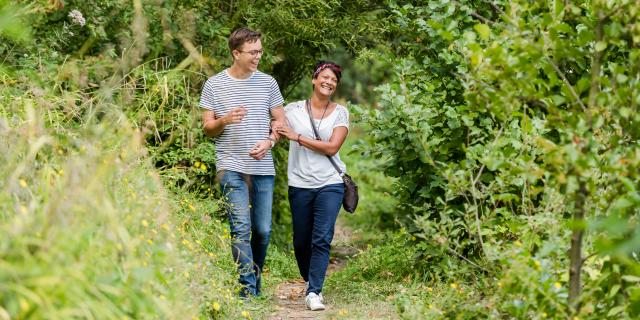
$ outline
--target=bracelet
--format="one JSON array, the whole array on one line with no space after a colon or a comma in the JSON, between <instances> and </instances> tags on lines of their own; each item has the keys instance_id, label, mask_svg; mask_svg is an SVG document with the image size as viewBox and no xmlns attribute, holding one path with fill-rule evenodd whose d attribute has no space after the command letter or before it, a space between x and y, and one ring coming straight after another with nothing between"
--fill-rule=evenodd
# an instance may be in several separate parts
<instances>
[{"instance_id":1,"label":"bracelet","mask_svg":"<svg viewBox=\"0 0 640 320\"><path fill-rule=\"evenodd\" d=\"M297 139L298 144L300 145L300 140L301 134L298 134Z\"/></svg>"}]
</instances>

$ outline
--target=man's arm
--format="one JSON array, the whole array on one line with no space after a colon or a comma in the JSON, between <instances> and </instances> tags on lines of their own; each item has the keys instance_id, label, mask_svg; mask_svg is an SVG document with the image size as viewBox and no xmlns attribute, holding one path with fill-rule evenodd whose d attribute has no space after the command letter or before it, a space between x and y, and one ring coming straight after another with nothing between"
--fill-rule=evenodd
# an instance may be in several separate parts
<instances>
[{"instance_id":1,"label":"man's arm","mask_svg":"<svg viewBox=\"0 0 640 320\"><path fill-rule=\"evenodd\" d=\"M279 135L276 131L272 129L270 133L267 140L258 141L254 146L251 151L249 155L255 159L260 160L266 156L268 150L272 148L275 144L275 142L279 139ZM271 109L270 112L274 122L274 124L281 123L285 123L285 115L283 107L281 105ZM272 124L272 128L275 126Z\"/></svg>"},{"instance_id":2,"label":"man's arm","mask_svg":"<svg viewBox=\"0 0 640 320\"><path fill-rule=\"evenodd\" d=\"M205 110L202 115L203 127L205 134L209 137L214 137L218 136L223 132L225 127L230 124L239 123L243 119L246 114L246 109L243 107L238 107L233 109L228 113L224 116L216 119L214 111L209 110Z\"/></svg>"},{"instance_id":3,"label":"man's arm","mask_svg":"<svg viewBox=\"0 0 640 320\"><path fill-rule=\"evenodd\" d=\"M274 129L273 128L281 126L285 124L286 124L286 118L283 106L281 105L271 109L270 112L273 121L272 123L272 131L270 135L269 134L269 139L273 141L278 141L280 137L276 130Z\"/></svg>"}]
</instances>

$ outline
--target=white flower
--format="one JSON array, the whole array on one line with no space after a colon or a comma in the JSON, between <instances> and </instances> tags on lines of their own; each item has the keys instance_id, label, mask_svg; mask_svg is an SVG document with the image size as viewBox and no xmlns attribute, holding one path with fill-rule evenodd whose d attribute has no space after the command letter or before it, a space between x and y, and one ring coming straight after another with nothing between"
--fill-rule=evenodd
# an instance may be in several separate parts
<instances>
[{"instance_id":1,"label":"white flower","mask_svg":"<svg viewBox=\"0 0 640 320\"><path fill-rule=\"evenodd\" d=\"M86 23L85 19L80 11L79 11L75 9L71 11L68 16L71 18L73 23L76 24L80 25L81 27L85 25Z\"/></svg>"}]
</instances>

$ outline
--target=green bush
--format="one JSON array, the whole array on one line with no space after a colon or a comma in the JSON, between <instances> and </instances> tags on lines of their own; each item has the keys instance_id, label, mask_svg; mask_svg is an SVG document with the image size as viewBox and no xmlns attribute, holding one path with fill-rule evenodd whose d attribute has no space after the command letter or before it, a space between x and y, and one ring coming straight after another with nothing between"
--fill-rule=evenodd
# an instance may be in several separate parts
<instances>
[{"instance_id":1,"label":"green bush","mask_svg":"<svg viewBox=\"0 0 640 320\"><path fill-rule=\"evenodd\" d=\"M492 3L428 1L420 4L391 3L394 22L387 28L395 44L385 55L390 62L395 62L394 79L377 88L380 98L379 108L362 112L372 141L369 147L373 157L385 159L385 173L399 178L393 192L400 201L398 216L414 236L423 239L425 254L449 255L461 263L472 261L478 267L469 269L509 278L513 275L524 276L521 266L539 256L547 244L554 243L556 254L545 272L556 275L571 270L577 271L559 282L562 288L580 288L576 281L580 268L601 270L602 275L584 282L584 294L570 293L550 298L540 294L549 288L535 272L529 285L519 286L514 279L510 288L528 299L524 304L502 309L507 314L525 318L547 309L570 315L596 317L608 314L629 317L635 316L635 293L617 291L626 284L620 278L610 277L612 264L596 267L582 262L580 256L595 255L602 259L609 257L628 267L634 265L638 210L634 205L639 184L638 173L637 116L638 82L629 76L638 70L637 29L631 22L640 10L634 2L607 3L589 0L568 4L545 1L497 2ZM618 288L598 302L588 294L606 278L608 288ZM504 250L516 240L528 248L530 256L519 258ZM581 254L570 259L564 255L566 246ZM515 266L497 267L500 261L507 261ZM503 303L509 304L513 296L505 295ZM548 221L543 224L532 224L533 220Z\"/></svg>"}]
</instances>

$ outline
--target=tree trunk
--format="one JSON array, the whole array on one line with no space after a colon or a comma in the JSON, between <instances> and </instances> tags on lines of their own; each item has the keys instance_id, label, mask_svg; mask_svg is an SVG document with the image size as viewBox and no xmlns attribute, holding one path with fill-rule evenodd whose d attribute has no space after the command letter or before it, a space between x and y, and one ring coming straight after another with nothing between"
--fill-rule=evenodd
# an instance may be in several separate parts
<instances>
[{"instance_id":1,"label":"tree trunk","mask_svg":"<svg viewBox=\"0 0 640 320\"><path fill-rule=\"evenodd\" d=\"M586 182L580 179L579 184L579 189L576 198L575 209L573 217L573 232L571 241L570 256L569 285L569 305L576 313L580 307L579 299L581 292L581 281L582 253L582 240L584 232L584 227L585 205L587 194Z\"/></svg>"}]
</instances>

